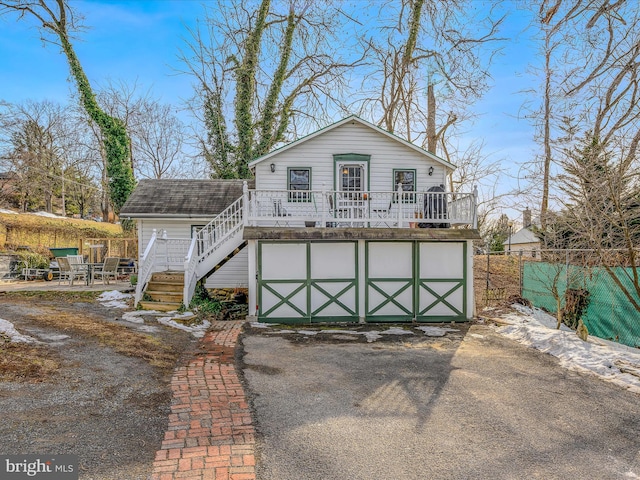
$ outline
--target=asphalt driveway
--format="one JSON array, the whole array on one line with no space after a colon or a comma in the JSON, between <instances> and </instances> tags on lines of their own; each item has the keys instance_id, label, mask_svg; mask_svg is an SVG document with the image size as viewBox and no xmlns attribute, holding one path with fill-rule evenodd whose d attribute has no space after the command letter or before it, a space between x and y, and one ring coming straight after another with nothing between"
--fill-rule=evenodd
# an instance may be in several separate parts
<instances>
[{"instance_id":1,"label":"asphalt driveway","mask_svg":"<svg viewBox=\"0 0 640 480\"><path fill-rule=\"evenodd\" d=\"M594 377L567 371L551 356L524 347L493 332L488 326L463 326L441 338L418 335L389 336L369 344L363 336L332 334L303 335L267 333L266 329L250 329L244 337L244 375L254 412L258 434L258 480L405 479L612 479L640 478L640 397Z\"/></svg>"}]
</instances>

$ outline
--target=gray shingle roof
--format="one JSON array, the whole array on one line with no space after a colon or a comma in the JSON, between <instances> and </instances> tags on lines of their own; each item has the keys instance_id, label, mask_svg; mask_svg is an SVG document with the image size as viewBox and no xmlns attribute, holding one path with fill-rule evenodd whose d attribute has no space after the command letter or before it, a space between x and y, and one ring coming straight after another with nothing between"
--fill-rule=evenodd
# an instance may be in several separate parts
<instances>
[{"instance_id":1,"label":"gray shingle roof","mask_svg":"<svg viewBox=\"0 0 640 480\"><path fill-rule=\"evenodd\" d=\"M120 216L125 217L181 216L194 217L210 217L219 213L240 197L242 193L243 180L218 180L170 179L146 179L140 181L131 195L121 209ZM248 180L249 188L254 188L255 180Z\"/></svg>"}]
</instances>

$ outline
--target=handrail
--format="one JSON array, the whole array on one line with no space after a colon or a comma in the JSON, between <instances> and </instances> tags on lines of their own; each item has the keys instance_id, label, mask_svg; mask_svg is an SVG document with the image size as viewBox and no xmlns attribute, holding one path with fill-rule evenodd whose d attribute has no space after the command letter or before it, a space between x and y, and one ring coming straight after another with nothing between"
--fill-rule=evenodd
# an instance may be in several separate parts
<instances>
[{"instance_id":1,"label":"handrail","mask_svg":"<svg viewBox=\"0 0 640 480\"><path fill-rule=\"evenodd\" d=\"M195 290L196 282L208 272L198 272L198 268L204 261L218 250L244 226L244 211L243 207L245 196L239 198L223 211L204 227L194 236L185 259L184 265L185 271L185 279L183 295L183 300L186 306L189 304Z\"/></svg>"},{"instance_id":2,"label":"handrail","mask_svg":"<svg viewBox=\"0 0 640 480\"><path fill-rule=\"evenodd\" d=\"M189 305L195 291L195 287L197 282L196 269L198 258L196 254L197 237L195 235L192 239L189 249L185 258L184 276L183 299L185 306Z\"/></svg>"},{"instance_id":3,"label":"handrail","mask_svg":"<svg viewBox=\"0 0 640 480\"><path fill-rule=\"evenodd\" d=\"M145 288L152 274L155 261L157 246L156 240L157 238L157 232L154 228L152 235L148 243L142 256L140 257L138 271L138 278L136 286L136 291L134 301L134 306L135 308L141 299Z\"/></svg>"}]
</instances>

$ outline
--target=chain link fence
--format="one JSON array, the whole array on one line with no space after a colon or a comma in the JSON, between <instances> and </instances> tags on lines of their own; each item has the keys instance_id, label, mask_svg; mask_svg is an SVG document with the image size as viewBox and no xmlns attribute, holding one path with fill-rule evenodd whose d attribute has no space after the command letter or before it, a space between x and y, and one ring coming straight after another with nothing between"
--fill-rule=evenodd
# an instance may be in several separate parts
<instances>
[{"instance_id":1,"label":"chain link fence","mask_svg":"<svg viewBox=\"0 0 640 480\"><path fill-rule=\"evenodd\" d=\"M565 324L575 329L580 318L592 335L634 347L640 347L640 278L640 268L632 269L626 252L620 251L597 252L590 250L540 250L542 251L502 252L474 256L474 275L476 302L479 309L509 301L515 301L520 297L556 316L559 310Z\"/></svg>"}]
</instances>

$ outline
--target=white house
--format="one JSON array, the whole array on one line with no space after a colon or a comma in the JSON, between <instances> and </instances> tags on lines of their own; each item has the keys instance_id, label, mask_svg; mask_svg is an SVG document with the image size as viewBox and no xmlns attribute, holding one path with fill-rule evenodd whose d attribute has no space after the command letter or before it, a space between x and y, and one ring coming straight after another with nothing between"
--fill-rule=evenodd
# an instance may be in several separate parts
<instances>
[{"instance_id":1,"label":"white house","mask_svg":"<svg viewBox=\"0 0 640 480\"><path fill-rule=\"evenodd\" d=\"M165 217L155 212L144 212L144 198L157 196L151 181L138 187L120 214L138 220L141 249L137 302L154 272L173 270L184 271L182 302L188 303L199 280L206 279L206 285L247 286L249 290L249 313L263 321L299 323L335 321L463 321L473 317L473 260L471 242L479 237L476 227L475 194L444 191L444 184L454 165L353 115L255 160L249 165L255 176L255 185L234 183L233 189L225 187L229 181L209 181L213 189L225 189L224 204L199 208L197 218L189 203L199 203L203 191L165 194ZM203 226L201 222L211 210L211 221Z\"/></svg>"}]
</instances>

